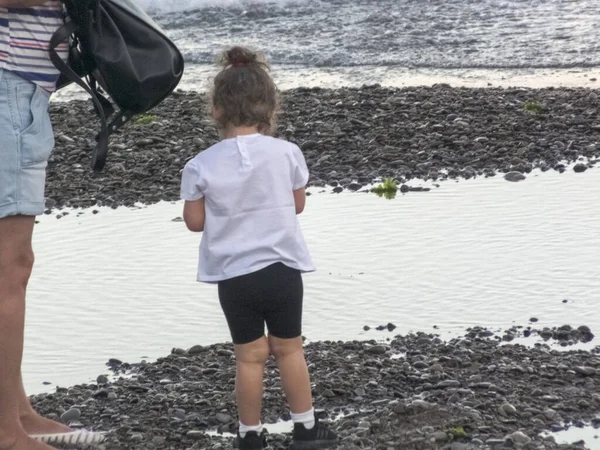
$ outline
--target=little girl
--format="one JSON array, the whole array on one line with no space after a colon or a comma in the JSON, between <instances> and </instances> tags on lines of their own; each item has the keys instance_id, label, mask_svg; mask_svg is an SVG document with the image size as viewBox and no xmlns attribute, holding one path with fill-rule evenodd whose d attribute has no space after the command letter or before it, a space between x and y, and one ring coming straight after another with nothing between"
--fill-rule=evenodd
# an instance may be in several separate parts
<instances>
[{"instance_id":1,"label":"little girl","mask_svg":"<svg viewBox=\"0 0 600 450\"><path fill-rule=\"evenodd\" d=\"M292 449L327 448L337 443L337 436L316 418L313 407L310 380L302 345L303 273L315 270L296 217L304 210L306 198L305 189L309 175L301 150L294 144L271 137L277 106L277 90L262 56L240 47L234 47L224 53L222 60L223 70L215 77L212 98L212 117L218 128L222 141L202 152L186 164L182 177L181 198L185 200L184 221L191 231L204 232L201 240L198 281L218 284L219 299L231 332L236 358L236 395L240 421L236 445L240 449L262 449L266 447L266 439L261 420L264 366L271 353L276 358L283 386L291 411L294 424ZM268 329L268 338L265 334L265 322Z\"/></svg>"}]
</instances>

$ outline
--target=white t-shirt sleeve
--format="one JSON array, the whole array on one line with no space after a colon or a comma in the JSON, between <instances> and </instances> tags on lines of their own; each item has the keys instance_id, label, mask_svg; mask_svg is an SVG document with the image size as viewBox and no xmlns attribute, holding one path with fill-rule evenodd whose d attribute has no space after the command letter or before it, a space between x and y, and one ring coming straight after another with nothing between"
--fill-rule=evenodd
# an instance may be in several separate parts
<instances>
[{"instance_id":1,"label":"white t-shirt sleeve","mask_svg":"<svg viewBox=\"0 0 600 450\"><path fill-rule=\"evenodd\" d=\"M188 162L184 168L182 175L181 190L181 199L188 201L195 201L204 197L200 187L200 175L199 170L195 162L193 160Z\"/></svg>"},{"instance_id":2,"label":"white t-shirt sleeve","mask_svg":"<svg viewBox=\"0 0 600 450\"><path fill-rule=\"evenodd\" d=\"M297 190L307 186L309 178L309 171L304 157L300 148L294 145L293 148L294 163L293 180L293 190Z\"/></svg>"}]
</instances>

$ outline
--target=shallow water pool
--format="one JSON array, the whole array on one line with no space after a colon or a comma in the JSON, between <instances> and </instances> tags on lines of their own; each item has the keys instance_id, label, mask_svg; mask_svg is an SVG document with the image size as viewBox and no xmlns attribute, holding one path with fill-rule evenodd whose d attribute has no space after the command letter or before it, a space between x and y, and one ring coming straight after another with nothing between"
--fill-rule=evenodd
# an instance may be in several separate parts
<instances>
[{"instance_id":1,"label":"shallow water pool","mask_svg":"<svg viewBox=\"0 0 600 450\"><path fill-rule=\"evenodd\" d=\"M429 192L410 193L389 201L370 194L315 194L309 198L307 211L300 219L319 271L306 277L305 335L312 340L382 339L410 331L437 331L443 336L455 335L468 326L481 325L497 328L526 323L533 315L541 320L536 326L589 325L594 332L600 330L600 222L598 212L599 172L530 175L527 181L513 184L497 178L445 183ZM102 210L95 216L89 209L79 216L76 210L57 221L56 215L43 216L34 236L37 261L29 292L24 371L30 393L88 381L107 371L104 364L111 356L131 362L165 356L173 348L224 341L230 337L216 297L216 287L195 283L198 236L187 231L182 223L171 220L181 215L181 204L163 203L137 209ZM375 326L392 322L399 327L393 332L363 331L363 325Z\"/></svg>"}]
</instances>

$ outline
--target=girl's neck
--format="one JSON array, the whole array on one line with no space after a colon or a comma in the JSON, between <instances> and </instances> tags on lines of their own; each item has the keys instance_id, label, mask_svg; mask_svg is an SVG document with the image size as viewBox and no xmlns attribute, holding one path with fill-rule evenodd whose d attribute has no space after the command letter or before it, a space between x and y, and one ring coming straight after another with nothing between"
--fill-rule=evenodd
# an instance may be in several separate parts
<instances>
[{"instance_id":1,"label":"girl's neck","mask_svg":"<svg viewBox=\"0 0 600 450\"><path fill-rule=\"evenodd\" d=\"M238 136L257 134L259 133L258 127L254 126L243 126L237 127L233 126L229 126L224 129L221 134L223 139L227 139L234 138Z\"/></svg>"}]
</instances>

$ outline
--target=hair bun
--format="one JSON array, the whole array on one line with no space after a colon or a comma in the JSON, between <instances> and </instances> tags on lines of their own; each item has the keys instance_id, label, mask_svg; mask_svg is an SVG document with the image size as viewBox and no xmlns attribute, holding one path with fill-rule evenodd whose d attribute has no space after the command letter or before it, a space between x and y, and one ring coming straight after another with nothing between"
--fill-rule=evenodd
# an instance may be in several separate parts
<instances>
[{"instance_id":1,"label":"hair bun","mask_svg":"<svg viewBox=\"0 0 600 450\"><path fill-rule=\"evenodd\" d=\"M221 64L225 67L230 67L251 66L256 65L266 67L266 63L262 54L256 53L244 47L237 46L229 49L222 55Z\"/></svg>"}]
</instances>

